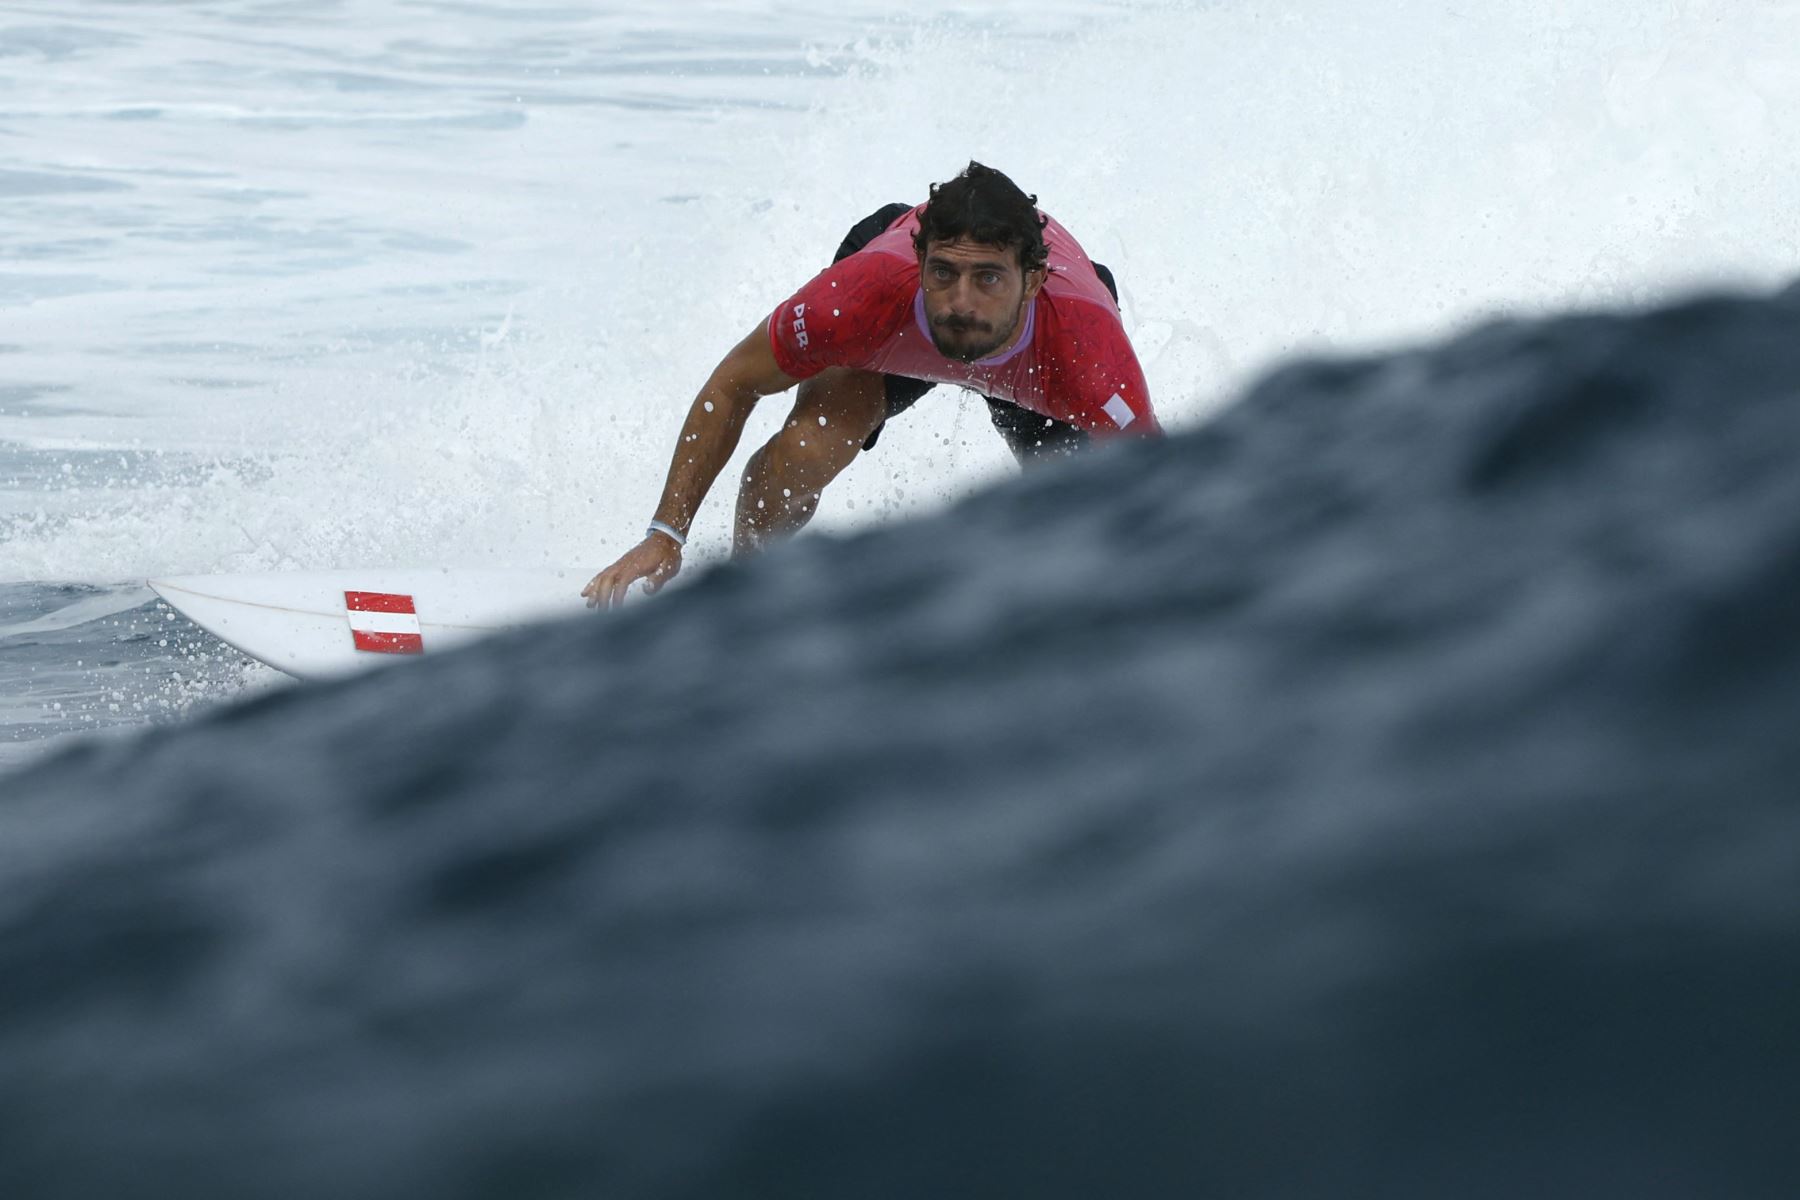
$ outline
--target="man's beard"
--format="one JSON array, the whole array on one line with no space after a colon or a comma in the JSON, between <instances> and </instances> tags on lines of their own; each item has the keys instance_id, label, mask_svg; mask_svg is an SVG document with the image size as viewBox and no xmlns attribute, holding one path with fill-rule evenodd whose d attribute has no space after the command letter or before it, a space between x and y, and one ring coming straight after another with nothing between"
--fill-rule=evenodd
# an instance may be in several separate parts
<instances>
[{"instance_id":1,"label":"man's beard","mask_svg":"<svg viewBox=\"0 0 1800 1200\"><path fill-rule=\"evenodd\" d=\"M1005 329L996 333L992 324L947 315L936 318L930 322L930 333L936 349L947 358L966 363L972 363L992 355L1010 339L1017 328L1023 308L1023 304ZM946 344L945 333L985 335L975 342Z\"/></svg>"}]
</instances>

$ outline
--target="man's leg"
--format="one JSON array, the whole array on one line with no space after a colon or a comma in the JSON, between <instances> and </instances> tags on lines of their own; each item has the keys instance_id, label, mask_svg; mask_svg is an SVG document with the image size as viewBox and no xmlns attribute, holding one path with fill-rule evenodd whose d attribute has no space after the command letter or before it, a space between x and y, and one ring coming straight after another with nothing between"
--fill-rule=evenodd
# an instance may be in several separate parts
<instances>
[{"instance_id":1,"label":"man's leg","mask_svg":"<svg viewBox=\"0 0 1800 1200\"><path fill-rule=\"evenodd\" d=\"M821 491L850 464L889 414L885 377L873 372L833 368L799 384L796 402L782 429L752 456L744 471L737 504L733 552L737 557L757 550L770 541L799 531L815 513Z\"/></svg>"},{"instance_id":2,"label":"man's leg","mask_svg":"<svg viewBox=\"0 0 1800 1200\"><path fill-rule=\"evenodd\" d=\"M1010 402L987 398L987 404L994 427L1001 435L1022 467L1029 467L1039 462L1069 456L1089 445L1090 437L1086 431L1075 426L1036 414Z\"/></svg>"}]
</instances>

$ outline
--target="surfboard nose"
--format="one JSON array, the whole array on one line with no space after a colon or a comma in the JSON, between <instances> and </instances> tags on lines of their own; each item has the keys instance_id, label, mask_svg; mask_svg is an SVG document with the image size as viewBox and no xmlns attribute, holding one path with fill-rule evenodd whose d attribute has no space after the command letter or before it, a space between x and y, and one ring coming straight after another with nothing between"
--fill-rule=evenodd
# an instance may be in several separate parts
<instances>
[{"instance_id":1,"label":"surfboard nose","mask_svg":"<svg viewBox=\"0 0 1800 1200\"><path fill-rule=\"evenodd\" d=\"M168 577L161 579L148 579L144 582L158 597L171 604L176 604L170 597L170 592L187 593L192 591L192 577Z\"/></svg>"}]
</instances>

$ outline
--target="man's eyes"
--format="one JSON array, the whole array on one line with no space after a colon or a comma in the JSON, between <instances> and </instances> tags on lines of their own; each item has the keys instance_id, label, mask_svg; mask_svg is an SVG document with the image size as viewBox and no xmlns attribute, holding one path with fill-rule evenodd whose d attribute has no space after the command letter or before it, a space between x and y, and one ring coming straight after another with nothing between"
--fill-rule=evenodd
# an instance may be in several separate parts
<instances>
[{"instance_id":1,"label":"man's eyes","mask_svg":"<svg viewBox=\"0 0 1800 1200\"><path fill-rule=\"evenodd\" d=\"M984 287L994 287L1002 285L1003 277L998 271L979 271L975 277L978 284ZM930 268L933 280L942 283L948 283L956 277L957 273L950 268L939 265L935 265Z\"/></svg>"}]
</instances>

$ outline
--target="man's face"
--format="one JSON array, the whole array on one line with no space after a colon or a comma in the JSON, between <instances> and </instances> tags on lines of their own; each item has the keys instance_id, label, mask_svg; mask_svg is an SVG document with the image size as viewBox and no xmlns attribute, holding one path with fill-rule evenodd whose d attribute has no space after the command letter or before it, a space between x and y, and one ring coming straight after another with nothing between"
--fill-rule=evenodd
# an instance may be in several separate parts
<instances>
[{"instance_id":1,"label":"man's face","mask_svg":"<svg viewBox=\"0 0 1800 1200\"><path fill-rule=\"evenodd\" d=\"M935 346L944 356L967 363L988 357L1006 347L1019 328L1027 303L1034 299L1046 275L1043 270L1022 272L1016 249L997 247L964 239L929 242L920 265L926 317Z\"/></svg>"}]
</instances>

